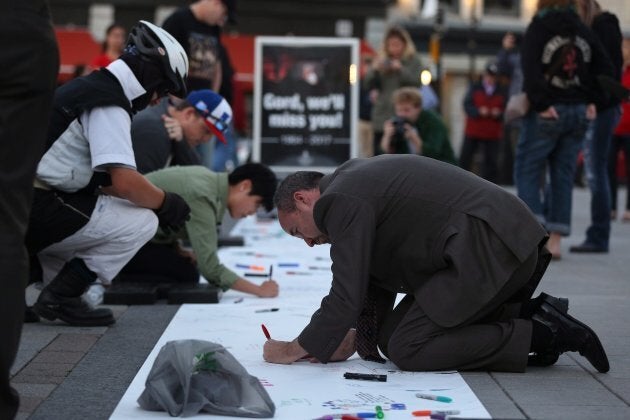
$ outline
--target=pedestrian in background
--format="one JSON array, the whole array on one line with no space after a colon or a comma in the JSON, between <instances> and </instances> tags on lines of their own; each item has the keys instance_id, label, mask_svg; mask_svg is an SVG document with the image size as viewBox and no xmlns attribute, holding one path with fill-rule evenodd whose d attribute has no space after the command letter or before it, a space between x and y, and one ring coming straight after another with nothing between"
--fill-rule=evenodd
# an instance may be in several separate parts
<instances>
[{"instance_id":1,"label":"pedestrian in background","mask_svg":"<svg viewBox=\"0 0 630 420\"><path fill-rule=\"evenodd\" d=\"M619 100L609 96L597 105L597 116L594 122L587 132L584 144L584 164L586 177L591 194L590 210L591 218L591 223L586 232L586 238L581 244L570 247L570 252L583 253L607 253L609 249L609 244L611 225L610 215L611 209L610 186L608 170L608 162L613 132L619 120L620 115ZM622 36L618 18L613 14L607 11L603 11L595 0L577 0L577 10L583 22L593 30L611 61L614 79L620 81L623 62L621 48Z\"/></svg>"},{"instance_id":2,"label":"pedestrian in background","mask_svg":"<svg viewBox=\"0 0 630 420\"><path fill-rule=\"evenodd\" d=\"M480 81L472 83L465 97L463 105L466 115L465 136L460 157L460 167L471 172L473 165L473 159L476 151L480 149L483 151L483 159L480 174L483 178L494 183L498 183L498 170L499 148L503 134L503 117L507 99L507 92L498 82L498 68L496 62L489 62L486 67Z\"/></svg>"},{"instance_id":3,"label":"pedestrian in background","mask_svg":"<svg viewBox=\"0 0 630 420\"><path fill-rule=\"evenodd\" d=\"M186 81L188 90L210 89L222 95L231 106L233 99L233 69L227 51L221 42L222 28L229 22L236 23L236 2L232 0L196 0L192 4L179 8L165 20L163 26L184 48L189 57L190 63L189 75ZM234 163L236 151L236 143L237 139L234 133L233 123L226 133L226 144L213 141L198 146L197 150L200 154L204 165L212 170L225 171L229 161Z\"/></svg>"},{"instance_id":4,"label":"pedestrian in background","mask_svg":"<svg viewBox=\"0 0 630 420\"><path fill-rule=\"evenodd\" d=\"M598 39L575 12L575 0L539 0L536 13L526 31L523 43L522 56L524 83L524 89L530 104L529 113L524 117L522 130L517 147L515 166L515 180L519 197L524 201L551 235L547 245L554 259L561 259L561 237L570 235L573 180L577 158L589 124L595 120L597 113L596 104L602 103L605 97L596 80L597 75L613 76L612 66ZM545 169L549 168L549 193L543 193Z\"/></svg>"},{"instance_id":5,"label":"pedestrian in background","mask_svg":"<svg viewBox=\"0 0 630 420\"><path fill-rule=\"evenodd\" d=\"M373 103L371 117L372 126L374 131L374 153L379 155L380 145L383 134L383 124L394 115L394 106L392 100L392 94L396 89L407 86L420 87L420 77L421 63L412 40L408 32L400 27L390 27L385 34L381 49L366 76L365 83L370 93L370 97Z\"/></svg>"},{"instance_id":6,"label":"pedestrian in background","mask_svg":"<svg viewBox=\"0 0 630 420\"><path fill-rule=\"evenodd\" d=\"M502 39L502 47L497 54L495 58L501 83L508 85L508 100L513 96L522 93L523 76L521 66L521 57L520 50L517 45L517 38L515 34L511 32L507 32ZM504 135L501 150L499 154L499 183L507 185L513 185L513 178L514 156L521 128L521 118L517 118L510 120L506 118L504 125Z\"/></svg>"},{"instance_id":7,"label":"pedestrian in background","mask_svg":"<svg viewBox=\"0 0 630 420\"><path fill-rule=\"evenodd\" d=\"M89 64L92 71L108 65L113 61L120 57L123 52L125 45L127 36L125 27L118 23L112 23L106 30L105 40L103 41L101 54L95 57Z\"/></svg>"},{"instance_id":8,"label":"pedestrian in background","mask_svg":"<svg viewBox=\"0 0 630 420\"><path fill-rule=\"evenodd\" d=\"M611 220L617 219L617 211L618 177L617 170L619 153L622 152L625 159L625 178L627 191L625 205L621 218L622 222L630 222L630 194L628 194L628 185L630 185L630 102L626 101L621 104L622 108L622 112L620 121L614 133L608 164L609 178L611 193ZM622 83L626 88L630 89L630 38L623 39L622 48L624 63L622 78Z\"/></svg>"}]
</instances>

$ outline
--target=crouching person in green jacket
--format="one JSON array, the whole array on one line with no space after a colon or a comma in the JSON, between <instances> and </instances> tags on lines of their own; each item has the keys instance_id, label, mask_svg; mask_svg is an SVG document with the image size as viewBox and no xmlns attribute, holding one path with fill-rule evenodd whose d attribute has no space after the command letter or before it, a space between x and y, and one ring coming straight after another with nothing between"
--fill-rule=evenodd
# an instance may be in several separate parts
<instances>
[{"instance_id":1,"label":"crouching person in green jacket","mask_svg":"<svg viewBox=\"0 0 630 420\"><path fill-rule=\"evenodd\" d=\"M168 191L178 193L191 208L190 220L178 231L168 231L159 229L155 237L140 250L121 272L114 282L175 283L198 283L200 273L211 284L224 290L232 289L262 297L274 297L278 295L278 284L271 279L263 282L259 285L240 277L221 263L217 255L217 228L227 210L233 218L238 219L254 214L261 205L268 211L273 208L273 197L277 183L276 175L263 164L250 163L238 167L231 173L215 173L202 166L181 166L171 167L146 174L147 178L156 185ZM192 247L192 253L180 247L180 240L188 240Z\"/></svg>"}]
</instances>

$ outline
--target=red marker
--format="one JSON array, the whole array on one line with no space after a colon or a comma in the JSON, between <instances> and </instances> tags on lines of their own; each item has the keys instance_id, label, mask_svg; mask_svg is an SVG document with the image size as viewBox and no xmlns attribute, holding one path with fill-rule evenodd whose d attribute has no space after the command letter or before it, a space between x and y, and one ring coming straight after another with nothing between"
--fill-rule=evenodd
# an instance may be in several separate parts
<instances>
[{"instance_id":1,"label":"red marker","mask_svg":"<svg viewBox=\"0 0 630 420\"><path fill-rule=\"evenodd\" d=\"M270 333L268 331L264 324L261 324L261 327L265 336L268 340L271 339Z\"/></svg>"},{"instance_id":2,"label":"red marker","mask_svg":"<svg viewBox=\"0 0 630 420\"><path fill-rule=\"evenodd\" d=\"M264 334L267 339L270 340L271 338L270 334L265 325L261 323L261 327ZM312 357L308 354L304 356L300 359L306 359Z\"/></svg>"}]
</instances>

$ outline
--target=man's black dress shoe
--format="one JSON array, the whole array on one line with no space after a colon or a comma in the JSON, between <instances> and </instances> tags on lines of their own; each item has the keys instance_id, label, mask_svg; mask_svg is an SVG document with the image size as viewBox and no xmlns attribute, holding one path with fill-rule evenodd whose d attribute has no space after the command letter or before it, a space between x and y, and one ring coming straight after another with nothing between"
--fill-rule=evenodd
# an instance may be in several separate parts
<instances>
[{"instance_id":1,"label":"man's black dress shoe","mask_svg":"<svg viewBox=\"0 0 630 420\"><path fill-rule=\"evenodd\" d=\"M547 367L552 365L556 363L559 358L560 353L556 351L551 350L547 352L537 353L532 353L528 355L528 359L527 366Z\"/></svg>"},{"instance_id":2,"label":"man's black dress shoe","mask_svg":"<svg viewBox=\"0 0 630 420\"><path fill-rule=\"evenodd\" d=\"M564 313L568 313L569 304L569 300L566 298L561 298L552 296L545 293L541 292L539 296L530 300L524 304L521 310L520 317L527 319L531 319L534 313L539 309L540 305L544 302L552 306L559 311Z\"/></svg>"},{"instance_id":3,"label":"man's black dress shoe","mask_svg":"<svg viewBox=\"0 0 630 420\"><path fill-rule=\"evenodd\" d=\"M566 314L568 312L569 304L569 300L566 298L560 298L549 295L543 292L541 292L539 296L531 300L530 308L533 308L533 312L537 311L542 303L546 303L552 306L559 311ZM545 352L531 353L528 357L528 366L546 367L555 364L559 358L560 354L557 350L549 349ZM527 318L531 318L533 314L531 312Z\"/></svg>"},{"instance_id":4,"label":"man's black dress shoe","mask_svg":"<svg viewBox=\"0 0 630 420\"><path fill-rule=\"evenodd\" d=\"M578 320L567 314L560 311L545 301L534 314L532 318L532 322L538 322L549 328L553 335L549 350L544 353L563 353L567 351L577 351L583 356L600 372L604 373L609 371L609 363L604 349L598 337L592 329Z\"/></svg>"},{"instance_id":5,"label":"man's black dress shoe","mask_svg":"<svg viewBox=\"0 0 630 420\"><path fill-rule=\"evenodd\" d=\"M568 298L561 298L552 296L545 293L541 292L537 299L541 300L540 301L540 306L544 303L548 304L552 306L559 311L566 314L569 308L569 302Z\"/></svg>"},{"instance_id":6,"label":"man's black dress shoe","mask_svg":"<svg viewBox=\"0 0 630 420\"><path fill-rule=\"evenodd\" d=\"M32 307L28 306L26 306L24 316L24 323L33 323L40 322L40 318L38 314L34 311Z\"/></svg>"},{"instance_id":7,"label":"man's black dress shoe","mask_svg":"<svg viewBox=\"0 0 630 420\"><path fill-rule=\"evenodd\" d=\"M591 244L585 242L581 244L573 246L570 247L569 251L575 253L608 253L608 249L603 247Z\"/></svg>"}]
</instances>

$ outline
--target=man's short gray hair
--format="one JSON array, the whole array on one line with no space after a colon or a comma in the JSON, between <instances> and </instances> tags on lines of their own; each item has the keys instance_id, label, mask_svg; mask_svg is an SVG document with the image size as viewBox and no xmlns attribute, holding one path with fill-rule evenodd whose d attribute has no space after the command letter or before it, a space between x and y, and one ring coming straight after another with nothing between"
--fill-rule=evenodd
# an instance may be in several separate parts
<instances>
[{"instance_id":1,"label":"man's short gray hair","mask_svg":"<svg viewBox=\"0 0 630 420\"><path fill-rule=\"evenodd\" d=\"M288 176L281 182L274 195L274 203L279 211L288 212L292 212L296 210L296 205L293 196L295 192L302 190L313 190L319 186L319 182L324 175L322 173L314 171L298 171Z\"/></svg>"}]
</instances>

